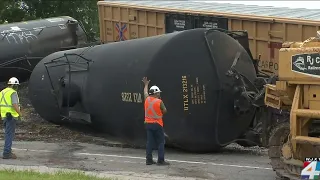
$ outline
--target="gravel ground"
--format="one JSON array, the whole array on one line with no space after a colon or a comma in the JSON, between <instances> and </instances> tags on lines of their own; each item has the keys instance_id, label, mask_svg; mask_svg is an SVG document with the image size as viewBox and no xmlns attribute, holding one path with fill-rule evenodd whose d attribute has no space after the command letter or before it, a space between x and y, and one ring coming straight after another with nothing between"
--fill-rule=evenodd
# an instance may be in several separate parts
<instances>
[{"instance_id":1,"label":"gravel ground","mask_svg":"<svg viewBox=\"0 0 320 180\"><path fill-rule=\"evenodd\" d=\"M23 114L22 121L18 121L16 132L15 141L33 141L56 142L82 142L113 146L124 146L119 143L117 139L112 137L109 137L105 135L94 133L90 127L82 125L78 125L77 127L71 127L70 125L66 124L62 126L51 123L42 119L32 106L30 101L28 98L28 92L27 83L22 83L18 91L20 101L21 105L21 109ZM0 123L0 139L4 139L3 123ZM0 84L1 89L5 87L3 84Z\"/></svg>"}]
</instances>

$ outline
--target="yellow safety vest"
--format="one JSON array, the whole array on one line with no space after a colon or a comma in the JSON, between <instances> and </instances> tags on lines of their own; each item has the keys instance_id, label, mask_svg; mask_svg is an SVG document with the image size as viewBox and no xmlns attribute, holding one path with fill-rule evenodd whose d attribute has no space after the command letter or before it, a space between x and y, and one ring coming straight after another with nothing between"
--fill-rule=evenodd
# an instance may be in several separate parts
<instances>
[{"instance_id":1,"label":"yellow safety vest","mask_svg":"<svg viewBox=\"0 0 320 180\"><path fill-rule=\"evenodd\" d=\"M19 115L15 110L12 104L11 95L16 92L14 89L8 87L6 88L0 92L0 105L1 117L4 118L6 117L6 113L8 112L12 114L12 116L16 118L20 116ZM19 102L19 98L17 94L18 104Z\"/></svg>"}]
</instances>

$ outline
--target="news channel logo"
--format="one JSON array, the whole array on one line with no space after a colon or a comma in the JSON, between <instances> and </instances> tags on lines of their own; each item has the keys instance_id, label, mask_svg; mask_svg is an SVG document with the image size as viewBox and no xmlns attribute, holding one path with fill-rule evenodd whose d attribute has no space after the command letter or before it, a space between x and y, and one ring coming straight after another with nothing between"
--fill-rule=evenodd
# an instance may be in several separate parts
<instances>
[{"instance_id":1,"label":"news channel logo","mask_svg":"<svg viewBox=\"0 0 320 180\"><path fill-rule=\"evenodd\" d=\"M320 158L306 158L303 167L304 167L302 171L301 172L301 180L320 180Z\"/></svg>"}]
</instances>

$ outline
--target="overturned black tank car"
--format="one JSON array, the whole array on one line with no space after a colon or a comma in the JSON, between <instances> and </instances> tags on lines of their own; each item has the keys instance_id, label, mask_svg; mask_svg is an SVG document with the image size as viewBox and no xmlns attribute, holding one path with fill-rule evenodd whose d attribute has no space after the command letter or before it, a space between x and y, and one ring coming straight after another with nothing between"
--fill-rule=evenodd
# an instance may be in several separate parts
<instances>
[{"instance_id":1,"label":"overturned black tank car","mask_svg":"<svg viewBox=\"0 0 320 180\"><path fill-rule=\"evenodd\" d=\"M80 120L91 123L99 129L137 145L145 145L143 84L140 80L146 75L151 81L150 86L157 85L162 91L161 96L169 112L164 117L164 127L168 143L185 150L201 152L218 150L243 135L252 124L256 111L256 107L253 102L259 92L253 83L258 77L250 52L231 35L218 29L207 30L200 28L156 36L106 44L57 52L49 55L38 63L31 75L29 83L29 95L32 103L37 112L46 120L54 122L60 122L68 120Z\"/></svg>"}]
</instances>

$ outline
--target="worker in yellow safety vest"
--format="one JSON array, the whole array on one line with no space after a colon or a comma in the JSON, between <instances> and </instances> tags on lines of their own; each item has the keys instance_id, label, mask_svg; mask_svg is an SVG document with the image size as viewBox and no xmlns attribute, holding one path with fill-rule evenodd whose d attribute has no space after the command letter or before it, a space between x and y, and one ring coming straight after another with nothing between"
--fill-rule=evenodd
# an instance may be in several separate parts
<instances>
[{"instance_id":1,"label":"worker in yellow safety vest","mask_svg":"<svg viewBox=\"0 0 320 180\"><path fill-rule=\"evenodd\" d=\"M170 165L169 163L165 161L164 157L165 137L163 127L163 120L162 118L163 114L167 113L167 110L163 102L160 97L160 89L156 86L152 86L149 90L149 94L148 91L148 85L150 81L145 76L142 81L144 82L144 89L145 105L144 103L145 109L145 122L147 133L146 157L146 165L150 165L155 164L152 157L152 150L155 144L158 148L158 158L157 165Z\"/></svg>"},{"instance_id":2,"label":"worker in yellow safety vest","mask_svg":"<svg viewBox=\"0 0 320 180\"><path fill-rule=\"evenodd\" d=\"M13 153L11 148L12 146L12 142L14 138L16 125L16 121L21 117L21 113L19 105L19 98L17 93L17 89L19 84L19 80L15 77L13 77L9 79L8 83L8 87L4 89L0 92L0 103L1 119L3 120L5 131L5 141L3 155L3 159L15 159L17 158L15 154Z\"/></svg>"}]
</instances>

